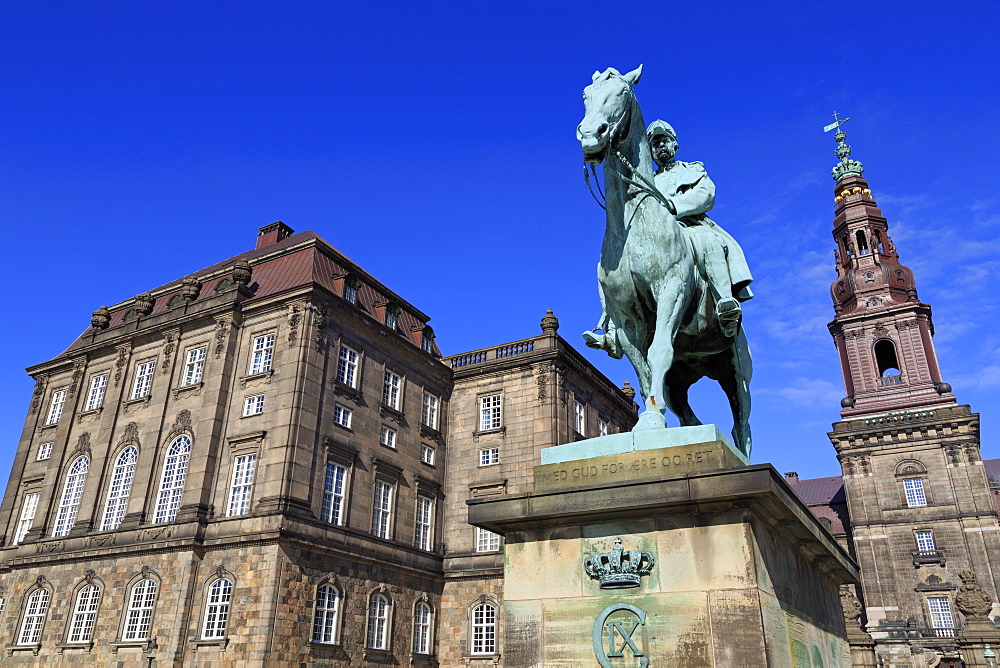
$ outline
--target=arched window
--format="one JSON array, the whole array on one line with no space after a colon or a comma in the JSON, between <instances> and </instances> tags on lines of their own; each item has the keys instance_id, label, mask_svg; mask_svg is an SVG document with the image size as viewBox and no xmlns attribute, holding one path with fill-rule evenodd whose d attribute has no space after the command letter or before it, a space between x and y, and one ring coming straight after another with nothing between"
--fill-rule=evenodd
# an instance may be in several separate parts
<instances>
[{"instance_id":1,"label":"arched window","mask_svg":"<svg viewBox=\"0 0 1000 668\"><path fill-rule=\"evenodd\" d=\"M158 496L153 519L154 523L170 522L174 520L179 508L185 480L191 448L191 439L186 435L180 435L170 444L164 464Z\"/></svg>"},{"instance_id":2,"label":"arched window","mask_svg":"<svg viewBox=\"0 0 1000 668\"><path fill-rule=\"evenodd\" d=\"M116 460L112 473L107 495L106 505L100 530L114 530L118 528L126 512L127 504L131 488L139 450L134 446L129 446L123 450Z\"/></svg>"},{"instance_id":3,"label":"arched window","mask_svg":"<svg viewBox=\"0 0 1000 668\"><path fill-rule=\"evenodd\" d=\"M414 608L413 623L413 646L412 651L416 654L430 654L432 645L432 610L429 604L423 601L419 601Z\"/></svg>"},{"instance_id":4,"label":"arched window","mask_svg":"<svg viewBox=\"0 0 1000 668\"><path fill-rule=\"evenodd\" d=\"M39 587L28 596L25 606L17 641L17 645L34 645L39 643L50 599L50 593L47 589Z\"/></svg>"},{"instance_id":5,"label":"arched window","mask_svg":"<svg viewBox=\"0 0 1000 668\"><path fill-rule=\"evenodd\" d=\"M881 339L874 344L874 349L878 370L880 377L884 377L890 375L900 376L900 368L894 344L890 339Z\"/></svg>"},{"instance_id":6,"label":"arched window","mask_svg":"<svg viewBox=\"0 0 1000 668\"><path fill-rule=\"evenodd\" d=\"M137 641L148 640L156 599L158 587L157 582L151 578L145 577L134 584L129 594L122 634L122 641Z\"/></svg>"},{"instance_id":7,"label":"arched window","mask_svg":"<svg viewBox=\"0 0 1000 668\"><path fill-rule=\"evenodd\" d=\"M328 644L334 644L338 642L339 615L341 598L339 590L331 583L321 584L317 589L314 611L313 642Z\"/></svg>"},{"instance_id":8,"label":"arched window","mask_svg":"<svg viewBox=\"0 0 1000 668\"><path fill-rule=\"evenodd\" d=\"M868 244L866 236L862 230L858 230L856 233L857 245L859 254L867 254L869 251Z\"/></svg>"},{"instance_id":9,"label":"arched window","mask_svg":"<svg viewBox=\"0 0 1000 668\"><path fill-rule=\"evenodd\" d=\"M100 586L92 584L83 587L78 591L70 623L66 643L86 643L91 641L101 592Z\"/></svg>"},{"instance_id":10,"label":"arched window","mask_svg":"<svg viewBox=\"0 0 1000 668\"><path fill-rule=\"evenodd\" d=\"M214 581L209 588L206 602L205 615L202 634L203 639L225 638L233 587L232 580L221 578Z\"/></svg>"},{"instance_id":11,"label":"arched window","mask_svg":"<svg viewBox=\"0 0 1000 668\"><path fill-rule=\"evenodd\" d=\"M390 603L387 597L379 592L371 596L369 601L368 622L366 648L384 650L389 647L389 625Z\"/></svg>"},{"instance_id":12,"label":"arched window","mask_svg":"<svg viewBox=\"0 0 1000 668\"><path fill-rule=\"evenodd\" d=\"M497 636L497 609L493 604L483 602L472 608L471 639L470 645L472 654L495 654L497 650L496 640Z\"/></svg>"},{"instance_id":13,"label":"arched window","mask_svg":"<svg viewBox=\"0 0 1000 668\"><path fill-rule=\"evenodd\" d=\"M884 253L884 246L882 238L880 232L877 230L873 230L873 242L874 250L880 253Z\"/></svg>"},{"instance_id":14,"label":"arched window","mask_svg":"<svg viewBox=\"0 0 1000 668\"><path fill-rule=\"evenodd\" d=\"M89 467L89 458L85 456L80 456L72 462L66 477L54 528L51 536L58 537L68 535L76 520L87 474Z\"/></svg>"}]
</instances>

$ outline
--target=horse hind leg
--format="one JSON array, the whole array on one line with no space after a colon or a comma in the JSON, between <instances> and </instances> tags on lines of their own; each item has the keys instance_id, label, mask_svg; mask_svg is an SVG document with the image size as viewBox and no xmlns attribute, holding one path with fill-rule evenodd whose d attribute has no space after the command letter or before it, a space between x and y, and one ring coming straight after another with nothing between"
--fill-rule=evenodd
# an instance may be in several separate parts
<instances>
[{"instance_id":1,"label":"horse hind leg","mask_svg":"<svg viewBox=\"0 0 1000 668\"><path fill-rule=\"evenodd\" d=\"M751 404L749 385L752 375L752 367L749 349L745 335L741 328L734 343L728 366L719 376L719 383L729 399L733 417L733 429L732 434L735 446L749 458L752 445L749 419Z\"/></svg>"},{"instance_id":2,"label":"horse hind leg","mask_svg":"<svg viewBox=\"0 0 1000 668\"><path fill-rule=\"evenodd\" d=\"M688 394L690 388L697 380L688 366L680 362L675 362L666 376L666 391L665 398L669 409L678 419L682 426L695 426L703 424L695 414L689 403Z\"/></svg>"}]
</instances>

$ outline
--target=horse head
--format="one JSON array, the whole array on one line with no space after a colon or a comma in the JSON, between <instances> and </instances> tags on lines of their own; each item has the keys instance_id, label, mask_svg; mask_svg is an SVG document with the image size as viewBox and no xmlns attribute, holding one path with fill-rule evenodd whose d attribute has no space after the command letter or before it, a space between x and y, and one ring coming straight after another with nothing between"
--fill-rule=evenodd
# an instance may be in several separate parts
<instances>
[{"instance_id":1,"label":"horse head","mask_svg":"<svg viewBox=\"0 0 1000 668\"><path fill-rule=\"evenodd\" d=\"M585 161L592 164L601 164L610 148L614 149L628 133L635 101L632 87L639 82L642 69L641 64L637 69L622 76L615 68L609 68L603 72L594 72L592 83L585 88L583 94L585 109L585 115L577 129L577 138L583 149Z\"/></svg>"}]
</instances>

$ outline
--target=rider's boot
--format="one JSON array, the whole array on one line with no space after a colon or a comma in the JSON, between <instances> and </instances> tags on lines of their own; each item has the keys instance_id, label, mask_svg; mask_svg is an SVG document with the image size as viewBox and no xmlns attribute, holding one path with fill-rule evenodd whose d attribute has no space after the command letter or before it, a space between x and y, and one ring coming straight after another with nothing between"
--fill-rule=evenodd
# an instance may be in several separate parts
<instances>
[{"instance_id":1,"label":"rider's boot","mask_svg":"<svg viewBox=\"0 0 1000 668\"><path fill-rule=\"evenodd\" d=\"M721 299L717 302L715 311L719 322L720 328L724 336L728 338L735 337L737 332L741 315L741 308L739 302L731 297Z\"/></svg>"},{"instance_id":2,"label":"rider's boot","mask_svg":"<svg viewBox=\"0 0 1000 668\"><path fill-rule=\"evenodd\" d=\"M616 327L610 326L604 334L599 334L596 329L585 331L582 335L587 346L595 349L604 350L612 357L619 360L623 356L617 341Z\"/></svg>"}]
</instances>

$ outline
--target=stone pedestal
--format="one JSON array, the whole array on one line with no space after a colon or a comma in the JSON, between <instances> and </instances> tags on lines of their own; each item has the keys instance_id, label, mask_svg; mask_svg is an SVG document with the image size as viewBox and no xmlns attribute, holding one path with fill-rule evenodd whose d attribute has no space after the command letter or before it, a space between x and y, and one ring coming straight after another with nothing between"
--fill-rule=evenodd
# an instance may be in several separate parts
<instances>
[{"instance_id":1,"label":"stone pedestal","mask_svg":"<svg viewBox=\"0 0 1000 668\"><path fill-rule=\"evenodd\" d=\"M568 460L543 451L543 465L536 468L536 492L469 501L469 522L505 535L504 620L503 661L506 666L553 668L559 666L843 666L851 662L838 590L840 584L857 582L857 568L770 465L744 466L725 440L659 447L655 441L614 455ZM563 446L593 455L584 442ZM589 557L591 575L583 566Z\"/></svg>"}]
</instances>

